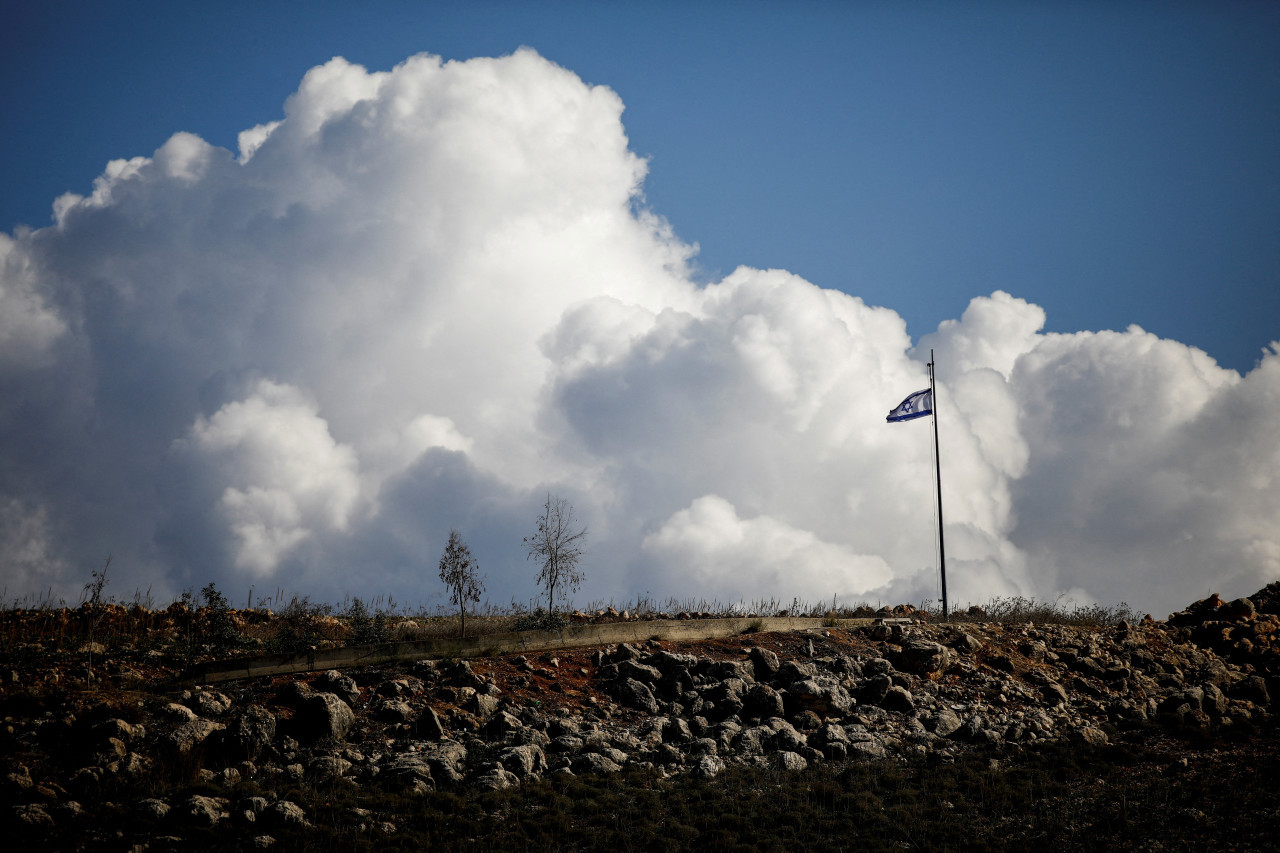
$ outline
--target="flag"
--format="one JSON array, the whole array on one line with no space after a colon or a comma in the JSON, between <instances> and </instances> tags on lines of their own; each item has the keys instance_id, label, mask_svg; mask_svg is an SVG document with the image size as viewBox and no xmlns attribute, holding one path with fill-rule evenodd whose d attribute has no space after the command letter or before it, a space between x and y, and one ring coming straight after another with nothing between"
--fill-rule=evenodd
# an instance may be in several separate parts
<instances>
[{"instance_id":1,"label":"flag","mask_svg":"<svg viewBox=\"0 0 1280 853\"><path fill-rule=\"evenodd\" d=\"M932 414L932 393L930 389L925 389L909 395L901 404L891 411L887 418L887 422L898 422L910 420Z\"/></svg>"}]
</instances>

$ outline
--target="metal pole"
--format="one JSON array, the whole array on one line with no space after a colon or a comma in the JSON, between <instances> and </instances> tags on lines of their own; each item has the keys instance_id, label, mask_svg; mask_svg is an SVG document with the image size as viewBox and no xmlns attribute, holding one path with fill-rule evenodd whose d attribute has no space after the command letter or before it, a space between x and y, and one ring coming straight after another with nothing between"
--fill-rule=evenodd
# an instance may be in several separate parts
<instances>
[{"instance_id":1,"label":"metal pole","mask_svg":"<svg viewBox=\"0 0 1280 853\"><path fill-rule=\"evenodd\" d=\"M935 453L937 493L939 548L941 579L941 589L943 620L947 621L949 616L945 564L945 542L944 538L940 462L937 418L938 414L938 400L936 392L934 355L932 348L929 366L931 400L935 442Z\"/></svg>"}]
</instances>

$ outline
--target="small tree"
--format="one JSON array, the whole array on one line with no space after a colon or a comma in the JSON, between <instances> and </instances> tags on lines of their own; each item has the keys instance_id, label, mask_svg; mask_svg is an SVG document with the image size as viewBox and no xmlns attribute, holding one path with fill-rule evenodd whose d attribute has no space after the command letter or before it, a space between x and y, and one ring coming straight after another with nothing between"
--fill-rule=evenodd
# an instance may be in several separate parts
<instances>
[{"instance_id":1,"label":"small tree","mask_svg":"<svg viewBox=\"0 0 1280 853\"><path fill-rule=\"evenodd\" d=\"M538 584L546 588L549 596L549 610L554 613L554 598L557 587L568 586L573 592L577 590L583 578L578 566L583 553L580 544L587 534L586 528L575 530L577 524L572 507L566 500L553 496L548 491L543 511L536 520L537 528L535 534L523 540L529 559L537 558L541 563L541 569L537 577Z\"/></svg>"},{"instance_id":2,"label":"small tree","mask_svg":"<svg viewBox=\"0 0 1280 853\"><path fill-rule=\"evenodd\" d=\"M95 571L91 572L93 580L84 585L89 618L88 623L88 642L86 646L88 653L87 681L93 681L93 651L95 643L96 628L104 616L102 595L104 589L108 582L107 572L113 558L109 555L101 572Z\"/></svg>"},{"instance_id":3,"label":"small tree","mask_svg":"<svg viewBox=\"0 0 1280 853\"><path fill-rule=\"evenodd\" d=\"M439 575L449 590L451 602L459 607L461 626L461 636L465 636L465 611L468 602L478 602L485 589L478 573L478 565L457 530L451 530L446 547L439 564Z\"/></svg>"}]
</instances>

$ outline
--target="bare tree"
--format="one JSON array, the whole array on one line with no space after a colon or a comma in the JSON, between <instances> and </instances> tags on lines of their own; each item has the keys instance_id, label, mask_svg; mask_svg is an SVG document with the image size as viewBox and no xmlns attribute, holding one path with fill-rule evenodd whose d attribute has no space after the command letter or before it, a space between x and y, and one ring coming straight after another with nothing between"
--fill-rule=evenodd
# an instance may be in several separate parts
<instances>
[{"instance_id":1,"label":"bare tree","mask_svg":"<svg viewBox=\"0 0 1280 853\"><path fill-rule=\"evenodd\" d=\"M85 605L89 615L88 626L88 642L86 646L88 653L87 681L91 682L93 678L93 656L96 628L105 616L102 597L104 589L108 582L107 572L113 558L109 555L103 568L100 572L96 571L91 572L93 580L83 585L86 596Z\"/></svg>"},{"instance_id":2,"label":"bare tree","mask_svg":"<svg viewBox=\"0 0 1280 853\"><path fill-rule=\"evenodd\" d=\"M547 590L549 595L549 611L554 613L554 598L557 587L567 586L573 591L577 590L584 577L577 568L583 553L580 544L587 534L586 528L575 530L577 525L572 507L566 500L553 496L548 492L543 512L539 515L535 535L523 539L529 559L537 558L541 563L541 569L536 581Z\"/></svg>"},{"instance_id":3,"label":"bare tree","mask_svg":"<svg viewBox=\"0 0 1280 853\"><path fill-rule=\"evenodd\" d=\"M465 610L468 602L478 602L485 589L478 573L479 567L457 530L450 531L447 544L439 564L440 577L450 591L450 601L460 607L461 636L465 636Z\"/></svg>"}]
</instances>

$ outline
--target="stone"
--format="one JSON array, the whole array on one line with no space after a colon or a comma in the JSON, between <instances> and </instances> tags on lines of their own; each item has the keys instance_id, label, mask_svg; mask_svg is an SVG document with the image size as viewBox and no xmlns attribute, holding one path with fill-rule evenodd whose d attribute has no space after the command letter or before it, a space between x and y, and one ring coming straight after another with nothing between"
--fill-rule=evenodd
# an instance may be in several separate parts
<instances>
[{"instance_id":1,"label":"stone","mask_svg":"<svg viewBox=\"0 0 1280 853\"><path fill-rule=\"evenodd\" d=\"M414 718L414 711L404 700L379 696L370 704L370 713L373 718L380 721L396 724L410 723Z\"/></svg>"},{"instance_id":2,"label":"stone","mask_svg":"<svg viewBox=\"0 0 1280 853\"><path fill-rule=\"evenodd\" d=\"M193 701L196 711L203 716L220 716L229 710L232 703L229 697L222 693L214 691L202 691L195 694Z\"/></svg>"},{"instance_id":3,"label":"stone","mask_svg":"<svg viewBox=\"0 0 1280 853\"><path fill-rule=\"evenodd\" d=\"M335 694L352 706L360 699L360 690L354 679L337 670L328 670L319 677L316 682L322 690Z\"/></svg>"},{"instance_id":4,"label":"stone","mask_svg":"<svg viewBox=\"0 0 1280 853\"><path fill-rule=\"evenodd\" d=\"M647 685L634 679L628 678L618 683L613 690L613 696L619 703L652 715L658 713L659 706L651 691Z\"/></svg>"},{"instance_id":5,"label":"stone","mask_svg":"<svg viewBox=\"0 0 1280 853\"><path fill-rule=\"evenodd\" d=\"M180 755L188 754L205 742L211 735L225 729L224 724L198 718L180 725L165 737L165 741L172 751Z\"/></svg>"},{"instance_id":6,"label":"stone","mask_svg":"<svg viewBox=\"0 0 1280 853\"><path fill-rule=\"evenodd\" d=\"M356 721L351 709L343 700L333 693L321 692L307 696L300 701L294 721L296 732L301 739L311 743L328 740L341 741Z\"/></svg>"},{"instance_id":7,"label":"stone","mask_svg":"<svg viewBox=\"0 0 1280 853\"><path fill-rule=\"evenodd\" d=\"M310 823L306 818L306 812L301 806L286 800L280 800L265 809L262 814L265 820L280 826L303 827L310 827Z\"/></svg>"},{"instance_id":8,"label":"stone","mask_svg":"<svg viewBox=\"0 0 1280 853\"><path fill-rule=\"evenodd\" d=\"M162 707L161 712L162 715L179 722L190 722L195 720L198 716L194 711L182 704L170 702Z\"/></svg>"},{"instance_id":9,"label":"stone","mask_svg":"<svg viewBox=\"0 0 1280 853\"><path fill-rule=\"evenodd\" d=\"M12 807L12 814L16 822L23 826L31 828L52 828L55 823L52 816L48 812L43 804L29 804L25 805L16 805Z\"/></svg>"},{"instance_id":10,"label":"stone","mask_svg":"<svg viewBox=\"0 0 1280 853\"><path fill-rule=\"evenodd\" d=\"M767 684L757 682L751 686L742 699L742 713L747 716L762 718L781 717L784 713L785 704L783 695Z\"/></svg>"},{"instance_id":11,"label":"stone","mask_svg":"<svg viewBox=\"0 0 1280 853\"><path fill-rule=\"evenodd\" d=\"M543 750L535 745L522 745L508 748L500 754L499 761L502 766L520 779L527 779L545 774L547 770L547 763Z\"/></svg>"},{"instance_id":12,"label":"stone","mask_svg":"<svg viewBox=\"0 0 1280 853\"><path fill-rule=\"evenodd\" d=\"M828 677L818 676L797 681L789 685L787 692L788 703L799 709L810 711L820 717L839 716L847 712L853 703L852 698L836 680Z\"/></svg>"},{"instance_id":13,"label":"stone","mask_svg":"<svg viewBox=\"0 0 1280 853\"><path fill-rule=\"evenodd\" d=\"M1042 698L1049 707L1054 707L1068 703L1068 695L1064 687L1058 682L1051 681L1044 684L1040 687L1040 693Z\"/></svg>"},{"instance_id":14,"label":"stone","mask_svg":"<svg viewBox=\"0 0 1280 853\"><path fill-rule=\"evenodd\" d=\"M255 760L270 746L275 736L277 725L276 717L265 708L259 705L249 705L228 727L225 740L230 750L238 759Z\"/></svg>"},{"instance_id":15,"label":"stone","mask_svg":"<svg viewBox=\"0 0 1280 853\"><path fill-rule=\"evenodd\" d=\"M915 707L914 698L911 692L900 686L894 685L886 690L885 694L879 702L879 706L889 711L906 714L912 713Z\"/></svg>"},{"instance_id":16,"label":"stone","mask_svg":"<svg viewBox=\"0 0 1280 853\"><path fill-rule=\"evenodd\" d=\"M348 774L353 766L352 762L344 758L333 756L321 756L312 759L306 766L307 777L318 782L325 782L340 778Z\"/></svg>"},{"instance_id":17,"label":"stone","mask_svg":"<svg viewBox=\"0 0 1280 853\"><path fill-rule=\"evenodd\" d=\"M753 667L753 673L756 681L769 681L775 677L780 667L779 659L773 651L757 646L750 649L748 653L748 658Z\"/></svg>"},{"instance_id":18,"label":"stone","mask_svg":"<svg viewBox=\"0 0 1280 853\"><path fill-rule=\"evenodd\" d=\"M848 757L874 760L879 760L887 758L889 754L887 749L879 742L874 740L851 742L847 748Z\"/></svg>"},{"instance_id":19,"label":"stone","mask_svg":"<svg viewBox=\"0 0 1280 853\"><path fill-rule=\"evenodd\" d=\"M416 723L416 728L419 736L433 740L439 740L444 737L446 733L443 724L434 710L428 706L419 714Z\"/></svg>"},{"instance_id":20,"label":"stone","mask_svg":"<svg viewBox=\"0 0 1280 853\"><path fill-rule=\"evenodd\" d=\"M573 771L577 774L609 774L621 772L622 766L600 753L590 752L581 754L574 759L571 765Z\"/></svg>"},{"instance_id":21,"label":"stone","mask_svg":"<svg viewBox=\"0 0 1280 853\"><path fill-rule=\"evenodd\" d=\"M778 762L780 767L784 770L790 772L799 772L805 770L808 766L808 761L797 752L789 751L783 751L778 754Z\"/></svg>"},{"instance_id":22,"label":"stone","mask_svg":"<svg viewBox=\"0 0 1280 853\"><path fill-rule=\"evenodd\" d=\"M185 819L202 826L212 826L229 817L228 802L225 798L217 798L198 795L192 795L184 802L182 813Z\"/></svg>"},{"instance_id":23,"label":"stone","mask_svg":"<svg viewBox=\"0 0 1280 853\"><path fill-rule=\"evenodd\" d=\"M715 755L704 755L698 761L694 769L694 774L700 778L705 779L711 779L723 772L726 767L724 760Z\"/></svg>"},{"instance_id":24,"label":"stone","mask_svg":"<svg viewBox=\"0 0 1280 853\"><path fill-rule=\"evenodd\" d=\"M940 710L925 724L931 727L932 732L939 737L944 738L948 737L961 728L962 722L958 715L949 709L944 708Z\"/></svg>"},{"instance_id":25,"label":"stone","mask_svg":"<svg viewBox=\"0 0 1280 853\"><path fill-rule=\"evenodd\" d=\"M465 764L468 753L466 748L461 743L446 740L434 745L425 750L426 759L434 777L456 783L461 783L465 777Z\"/></svg>"},{"instance_id":26,"label":"stone","mask_svg":"<svg viewBox=\"0 0 1280 853\"><path fill-rule=\"evenodd\" d=\"M1106 733L1098 728L1090 726L1085 726L1078 730L1077 735L1078 739L1089 746L1098 747L1104 746L1109 743L1109 739Z\"/></svg>"},{"instance_id":27,"label":"stone","mask_svg":"<svg viewBox=\"0 0 1280 853\"><path fill-rule=\"evenodd\" d=\"M475 787L484 790L500 790L517 785L520 781L518 777L499 764L494 764L484 772L476 777L473 783Z\"/></svg>"},{"instance_id":28,"label":"stone","mask_svg":"<svg viewBox=\"0 0 1280 853\"><path fill-rule=\"evenodd\" d=\"M911 639L903 643L898 658L898 669L903 671L920 675L926 675L944 670L951 664L952 650L938 643L922 639Z\"/></svg>"},{"instance_id":29,"label":"stone","mask_svg":"<svg viewBox=\"0 0 1280 853\"><path fill-rule=\"evenodd\" d=\"M153 820L160 820L164 818L169 814L171 807L164 800L156 798L146 798L135 803L135 809L140 816Z\"/></svg>"}]
</instances>

